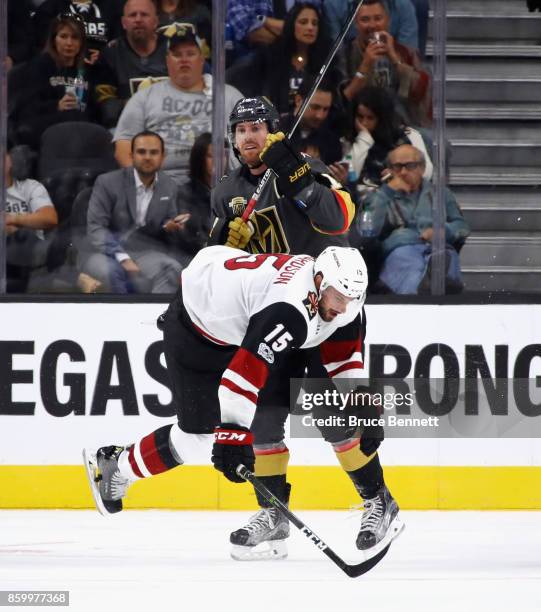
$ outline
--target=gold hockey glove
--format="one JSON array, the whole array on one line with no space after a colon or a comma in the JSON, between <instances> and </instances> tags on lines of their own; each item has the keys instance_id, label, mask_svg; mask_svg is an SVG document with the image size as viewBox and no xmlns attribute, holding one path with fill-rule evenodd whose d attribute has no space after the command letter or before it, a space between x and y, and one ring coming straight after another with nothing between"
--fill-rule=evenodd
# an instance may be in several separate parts
<instances>
[{"instance_id":1,"label":"gold hockey glove","mask_svg":"<svg viewBox=\"0 0 541 612\"><path fill-rule=\"evenodd\" d=\"M241 217L237 217L228 223L229 231L225 246L241 249L244 249L250 240L254 233L254 226L250 221L244 222Z\"/></svg>"}]
</instances>

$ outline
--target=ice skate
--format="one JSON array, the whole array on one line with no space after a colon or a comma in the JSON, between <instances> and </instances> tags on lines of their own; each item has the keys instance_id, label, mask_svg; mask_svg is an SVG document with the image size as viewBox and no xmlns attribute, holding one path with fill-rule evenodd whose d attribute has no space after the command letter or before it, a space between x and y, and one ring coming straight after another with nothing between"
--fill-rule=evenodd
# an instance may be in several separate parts
<instances>
[{"instance_id":1,"label":"ice skate","mask_svg":"<svg viewBox=\"0 0 541 612\"><path fill-rule=\"evenodd\" d=\"M249 521L245 526L231 533L230 540L232 545L231 556L234 560L242 561L280 559L286 558L288 553L285 539L289 537L290 531L289 522L276 508L261 508Z\"/></svg>"},{"instance_id":2,"label":"ice skate","mask_svg":"<svg viewBox=\"0 0 541 612\"><path fill-rule=\"evenodd\" d=\"M96 506L99 512L105 516L122 511L122 499L126 494L127 490L131 483L129 479L122 476L118 467L118 459L121 453L125 448L121 446L100 447L97 451L89 449L83 449L83 457L87 475Z\"/></svg>"},{"instance_id":3,"label":"ice skate","mask_svg":"<svg viewBox=\"0 0 541 612\"><path fill-rule=\"evenodd\" d=\"M383 548L399 535L404 528L404 525L398 515L399 508L396 502L384 484L378 491L376 495L372 498L364 500L364 509L361 521L361 527L356 540L356 544L358 549L372 553L376 553Z\"/></svg>"}]
</instances>

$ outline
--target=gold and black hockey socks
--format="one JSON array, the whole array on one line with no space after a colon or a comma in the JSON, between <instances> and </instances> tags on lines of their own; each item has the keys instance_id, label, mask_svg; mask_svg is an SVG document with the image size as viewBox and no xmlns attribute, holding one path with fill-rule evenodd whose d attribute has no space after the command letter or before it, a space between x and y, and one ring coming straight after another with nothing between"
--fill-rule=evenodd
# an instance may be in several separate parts
<instances>
[{"instance_id":1,"label":"gold and black hockey socks","mask_svg":"<svg viewBox=\"0 0 541 612\"><path fill-rule=\"evenodd\" d=\"M355 487L360 496L365 500L375 497L378 491L384 484L384 479L383 472L377 452L372 457L368 463L359 469L347 472Z\"/></svg>"},{"instance_id":2,"label":"gold and black hockey socks","mask_svg":"<svg viewBox=\"0 0 541 612\"><path fill-rule=\"evenodd\" d=\"M289 458L289 451L285 444L281 443L278 445L266 445L254 448L256 457L255 468L255 473L258 478L278 499L287 504L289 500L290 485L286 482L286 475ZM255 490L258 503L260 507L270 507L269 503Z\"/></svg>"},{"instance_id":3,"label":"gold and black hockey socks","mask_svg":"<svg viewBox=\"0 0 541 612\"><path fill-rule=\"evenodd\" d=\"M379 488L384 484L383 472L377 452L369 456L365 455L360 449L358 439L354 438L340 443L333 444L333 448L342 468L344 469L352 481L356 489L363 499L374 497Z\"/></svg>"}]
</instances>

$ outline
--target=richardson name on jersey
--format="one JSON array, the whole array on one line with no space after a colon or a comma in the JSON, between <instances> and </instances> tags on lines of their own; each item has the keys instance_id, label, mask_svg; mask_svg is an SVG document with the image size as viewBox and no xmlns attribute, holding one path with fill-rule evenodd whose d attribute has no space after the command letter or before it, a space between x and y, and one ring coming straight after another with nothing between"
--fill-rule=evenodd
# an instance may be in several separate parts
<instances>
[{"instance_id":1,"label":"richardson name on jersey","mask_svg":"<svg viewBox=\"0 0 541 612\"><path fill-rule=\"evenodd\" d=\"M144 351L130 347L128 341L103 341L97 350L93 337L75 339L59 339L48 344L32 340L0 341L0 416L30 416L43 409L53 417L117 415L135 416L144 411L158 417L170 418L175 416L163 354L163 340L151 342ZM481 388L487 389L482 397L484 404L495 414L502 415L515 406L525 417L541 416L539 389L535 375L538 359L541 355L541 344L530 344L517 348L515 360L510 359L510 346L501 344L492 348L474 344L452 346L432 342L412 352L405 346L385 343L367 345L370 379L386 379L395 393L414 393L416 405L429 416L443 416L457 407L468 410L468 414L478 414ZM460 378L478 384L466 385L462 395L459 385L446 384L442 398L431 397L430 378L433 368L441 369L442 363L450 381ZM400 416L409 416L408 407L403 405ZM390 356L394 364L391 372L387 364Z\"/></svg>"},{"instance_id":2,"label":"richardson name on jersey","mask_svg":"<svg viewBox=\"0 0 541 612\"><path fill-rule=\"evenodd\" d=\"M298 270L303 268L305 265L314 261L313 257L307 256L303 256L301 257L297 257L289 263L282 268L280 273L273 282L274 285L281 284L286 284L293 278L295 274Z\"/></svg>"}]
</instances>

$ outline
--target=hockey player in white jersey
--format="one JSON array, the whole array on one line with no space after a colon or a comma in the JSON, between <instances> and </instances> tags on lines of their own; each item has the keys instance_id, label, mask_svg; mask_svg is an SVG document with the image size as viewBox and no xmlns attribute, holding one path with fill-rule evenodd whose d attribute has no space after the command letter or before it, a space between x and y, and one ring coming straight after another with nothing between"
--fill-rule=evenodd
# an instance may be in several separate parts
<instances>
[{"instance_id":1,"label":"hockey player in white jersey","mask_svg":"<svg viewBox=\"0 0 541 612\"><path fill-rule=\"evenodd\" d=\"M164 350L179 424L164 426L129 447L113 446L84 451L85 463L97 507L104 515L122 510L122 499L131 483L189 462L194 435L211 449L213 465L233 482L243 482L235 470L240 463L253 471L256 461L283 461L287 452L284 441L284 424L289 412L289 378L301 378L308 360L320 362L322 376L360 378L363 365L364 309L367 280L365 263L356 248L327 247L316 260L307 255L251 254L224 246L214 246L201 250L182 274L181 286L163 318ZM322 436L331 444L341 464L366 502L357 542L358 549L369 549L399 534L398 506L386 488L376 451L380 441L354 437L352 429L322 428ZM289 524L281 514L258 498L261 508L248 524L231 535L234 559L257 558L253 548L265 541L269 546L262 558L279 558L287 555L284 540L289 536ZM289 486L284 477L273 476L265 483L283 502L289 500ZM258 425L258 415L263 411L276 415L273 422L266 418L264 432Z\"/></svg>"}]
</instances>

